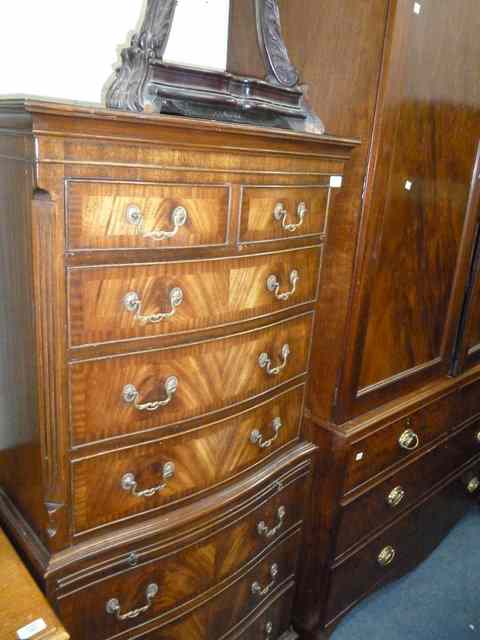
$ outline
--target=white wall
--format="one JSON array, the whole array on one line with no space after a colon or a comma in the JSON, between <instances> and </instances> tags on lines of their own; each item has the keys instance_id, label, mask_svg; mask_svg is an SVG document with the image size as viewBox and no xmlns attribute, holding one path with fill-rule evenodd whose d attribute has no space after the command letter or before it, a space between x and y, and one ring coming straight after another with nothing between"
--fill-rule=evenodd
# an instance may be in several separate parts
<instances>
[{"instance_id":1,"label":"white wall","mask_svg":"<svg viewBox=\"0 0 480 640\"><path fill-rule=\"evenodd\" d=\"M0 94L25 94L94 102L100 102L104 85L114 69L119 50L128 41L130 33L137 28L146 0L0 0ZM178 59L181 53L182 63L225 69L228 13L229 0L179 0L176 28L166 53L169 59ZM210 26L208 31L199 27L202 23ZM203 19L199 17L199 11L206 15ZM196 39L202 43L198 49Z\"/></svg>"}]
</instances>

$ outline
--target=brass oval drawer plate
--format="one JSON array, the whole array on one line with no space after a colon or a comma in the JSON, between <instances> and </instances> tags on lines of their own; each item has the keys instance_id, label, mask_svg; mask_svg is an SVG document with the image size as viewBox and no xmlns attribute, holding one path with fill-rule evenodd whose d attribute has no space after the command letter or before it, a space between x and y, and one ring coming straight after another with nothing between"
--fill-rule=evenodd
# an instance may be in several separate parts
<instances>
[{"instance_id":1,"label":"brass oval drawer plate","mask_svg":"<svg viewBox=\"0 0 480 640\"><path fill-rule=\"evenodd\" d=\"M419 436L411 429L406 429L400 436L398 440L399 446L403 449L409 451L413 451L419 447L420 441Z\"/></svg>"},{"instance_id":2,"label":"brass oval drawer plate","mask_svg":"<svg viewBox=\"0 0 480 640\"><path fill-rule=\"evenodd\" d=\"M394 560L396 555L396 551L392 546L388 545L381 550L377 558L377 561L380 566L385 567L391 564Z\"/></svg>"},{"instance_id":3,"label":"brass oval drawer plate","mask_svg":"<svg viewBox=\"0 0 480 640\"><path fill-rule=\"evenodd\" d=\"M388 494L387 498L387 502L390 507L395 508L401 504L405 497L405 491L401 486L397 486Z\"/></svg>"},{"instance_id":4,"label":"brass oval drawer plate","mask_svg":"<svg viewBox=\"0 0 480 640\"><path fill-rule=\"evenodd\" d=\"M476 493L480 487L480 478L476 476L475 476L468 481L467 486L467 491L471 494Z\"/></svg>"}]
</instances>

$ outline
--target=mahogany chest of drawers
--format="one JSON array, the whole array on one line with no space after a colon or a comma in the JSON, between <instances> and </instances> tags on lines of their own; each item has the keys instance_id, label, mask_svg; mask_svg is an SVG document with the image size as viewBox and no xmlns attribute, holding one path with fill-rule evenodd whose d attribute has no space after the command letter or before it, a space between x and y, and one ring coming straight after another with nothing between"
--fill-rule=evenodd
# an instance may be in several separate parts
<instances>
[{"instance_id":1,"label":"mahogany chest of drawers","mask_svg":"<svg viewBox=\"0 0 480 640\"><path fill-rule=\"evenodd\" d=\"M73 640L118 638L158 640L276 639L289 632L314 448L303 435L302 416L317 295L335 191L354 142L329 137L157 116L136 116L75 105L6 100L0 103L0 181L4 303L0 321L4 338L0 352L5 386L0 409L8 432L0 450L0 513L3 523L28 560Z\"/></svg>"}]
</instances>

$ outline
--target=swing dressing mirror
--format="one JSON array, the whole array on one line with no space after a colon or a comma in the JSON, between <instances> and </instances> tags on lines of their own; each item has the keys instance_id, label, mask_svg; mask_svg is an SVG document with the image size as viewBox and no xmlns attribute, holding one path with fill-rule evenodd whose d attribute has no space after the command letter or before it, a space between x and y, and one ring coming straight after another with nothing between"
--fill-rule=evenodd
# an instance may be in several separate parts
<instances>
[{"instance_id":1,"label":"swing dressing mirror","mask_svg":"<svg viewBox=\"0 0 480 640\"><path fill-rule=\"evenodd\" d=\"M107 92L106 99L107 107L138 112L154 112L212 119L230 122L248 123L324 134L324 126L308 107L297 71L291 61L282 37L279 7L276 0L162 0L147 0L144 17L139 31L132 37L130 45L121 52L121 63ZM252 45L242 34L233 33L228 21L233 2L246 31L255 31L255 42L265 70L264 79L236 75L228 71L229 49Z\"/></svg>"}]
</instances>

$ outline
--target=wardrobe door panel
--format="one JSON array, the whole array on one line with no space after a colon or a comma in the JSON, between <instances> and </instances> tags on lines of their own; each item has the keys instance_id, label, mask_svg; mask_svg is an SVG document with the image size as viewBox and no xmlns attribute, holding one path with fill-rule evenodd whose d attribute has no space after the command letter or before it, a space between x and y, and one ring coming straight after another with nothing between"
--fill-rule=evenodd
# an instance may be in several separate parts
<instances>
[{"instance_id":1,"label":"wardrobe door panel","mask_svg":"<svg viewBox=\"0 0 480 640\"><path fill-rule=\"evenodd\" d=\"M361 297L355 310L358 331L350 352L351 364L345 371L350 398L356 407L348 413L357 413L397 396L405 390L448 371L458 317L461 309L473 234L464 234L469 187L476 142L479 136L480 71L476 63L466 75L464 66L480 58L477 0L422 0L419 13L414 13L411 0L395 0L391 5L382 79L366 191L363 216L368 222L362 247L366 257L361 276ZM471 82L459 81L471 75ZM451 15L457 25L452 28Z\"/></svg>"}]
</instances>

